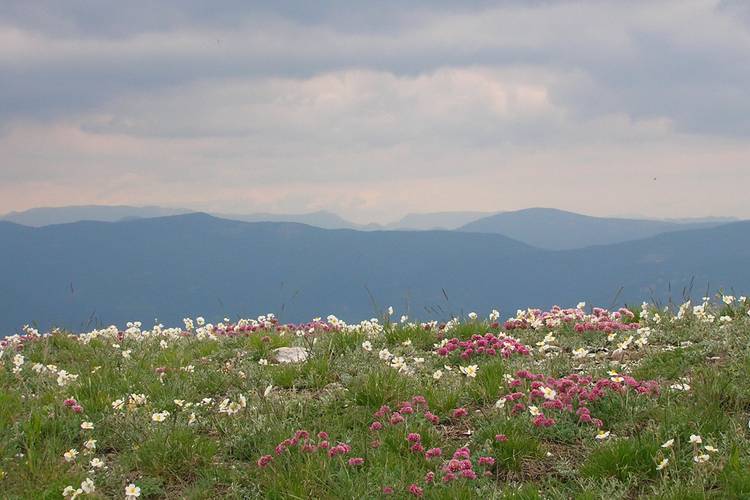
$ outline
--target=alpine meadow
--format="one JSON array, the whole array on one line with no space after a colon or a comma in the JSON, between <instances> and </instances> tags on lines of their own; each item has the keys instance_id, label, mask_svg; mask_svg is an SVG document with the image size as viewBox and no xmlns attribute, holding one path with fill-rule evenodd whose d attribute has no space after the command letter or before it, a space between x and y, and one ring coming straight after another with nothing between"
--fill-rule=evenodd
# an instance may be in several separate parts
<instances>
[{"instance_id":1,"label":"alpine meadow","mask_svg":"<svg viewBox=\"0 0 750 500\"><path fill-rule=\"evenodd\" d=\"M424 498L438 500L747 500L750 491L750 0L85 0L0 0L0 500L361 500Z\"/></svg>"}]
</instances>

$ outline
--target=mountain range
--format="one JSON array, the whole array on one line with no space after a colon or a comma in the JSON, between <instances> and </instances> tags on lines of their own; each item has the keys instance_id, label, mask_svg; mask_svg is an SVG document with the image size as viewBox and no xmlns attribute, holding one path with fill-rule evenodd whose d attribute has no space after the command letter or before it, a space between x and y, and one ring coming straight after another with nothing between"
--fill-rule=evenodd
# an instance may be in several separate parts
<instances>
[{"instance_id":1,"label":"mountain range","mask_svg":"<svg viewBox=\"0 0 750 500\"><path fill-rule=\"evenodd\" d=\"M501 234L540 248L551 249L572 249L598 244L608 244L653 236L664 232L717 226L737 219L718 217L699 219L668 220L594 217L551 208L529 208L520 210L494 213L471 211L456 211L408 214L397 221L386 224L357 224L329 211L293 214L255 213L212 213L215 217L246 222L295 222L325 229L390 230L452 230ZM36 208L21 212L12 212L0 217L1 220L34 227L82 221L94 221L111 222L192 213L196 211L181 208L114 206L85 206L49 207Z\"/></svg>"},{"instance_id":2,"label":"mountain range","mask_svg":"<svg viewBox=\"0 0 750 500\"><path fill-rule=\"evenodd\" d=\"M540 248L557 250L581 248L594 245L604 245L645 238L668 232L713 227L726 223L727 219L688 220L682 222L661 220L595 217L549 208L532 208L516 211L493 214L470 222L457 229L461 231L501 234Z\"/></svg>"},{"instance_id":3,"label":"mountain range","mask_svg":"<svg viewBox=\"0 0 750 500\"><path fill-rule=\"evenodd\" d=\"M372 317L390 306L413 317L442 317L474 311L484 314L497 307L506 316L525 306L575 305L579 300L606 307L649 300L683 300L683 295L702 296L708 291L750 289L750 222L735 222L713 227L668 232L638 240L567 250L544 250L499 234L458 231L367 231L322 229L299 223L234 221L198 213L112 222L84 221L36 228L0 221L0 333L12 333L25 323L35 322L43 329L58 326L77 329L136 320L178 324L183 317L201 315L216 320L274 312L285 321L300 321L332 313L348 321Z\"/></svg>"}]
</instances>

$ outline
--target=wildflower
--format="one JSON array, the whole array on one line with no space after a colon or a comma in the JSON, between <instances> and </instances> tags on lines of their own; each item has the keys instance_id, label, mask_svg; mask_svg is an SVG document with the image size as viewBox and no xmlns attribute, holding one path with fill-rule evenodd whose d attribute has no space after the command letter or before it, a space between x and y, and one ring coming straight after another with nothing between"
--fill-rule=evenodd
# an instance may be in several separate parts
<instances>
[{"instance_id":1,"label":"wildflower","mask_svg":"<svg viewBox=\"0 0 750 500\"><path fill-rule=\"evenodd\" d=\"M603 440L607 439L610 435L610 431L605 431L599 430L596 436L594 437L598 440Z\"/></svg>"},{"instance_id":2,"label":"wildflower","mask_svg":"<svg viewBox=\"0 0 750 500\"><path fill-rule=\"evenodd\" d=\"M121 352L122 357L125 359L129 359L131 356L132 350L125 350Z\"/></svg>"},{"instance_id":3,"label":"wildflower","mask_svg":"<svg viewBox=\"0 0 750 500\"><path fill-rule=\"evenodd\" d=\"M394 310L392 306L389 306L387 312L388 312L388 316L392 316L394 314Z\"/></svg>"},{"instance_id":4,"label":"wildflower","mask_svg":"<svg viewBox=\"0 0 750 500\"><path fill-rule=\"evenodd\" d=\"M272 391L273 389L273 385L268 385L264 391L263 397L268 397Z\"/></svg>"},{"instance_id":5,"label":"wildflower","mask_svg":"<svg viewBox=\"0 0 750 500\"><path fill-rule=\"evenodd\" d=\"M443 375L443 373L441 370L437 370L432 374L432 378L435 380L439 380Z\"/></svg>"},{"instance_id":6,"label":"wildflower","mask_svg":"<svg viewBox=\"0 0 750 500\"><path fill-rule=\"evenodd\" d=\"M348 460L348 464L351 466L359 466L363 464L365 460L363 459L365 458L357 457L353 457Z\"/></svg>"},{"instance_id":7,"label":"wildflower","mask_svg":"<svg viewBox=\"0 0 750 500\"><path fill-rule=\"evenodd\" d=\"M504 434L497 434L495 437L495 441L500 442L506 442L508 441L508 437Z\"/></svg>"},{"instance_id":8,"label":"wildflower","mask_svg":"<svg viewBox=\"0 0 750 500\"><path fill-rule=\"evenodd\" d=\"M504 398L500 398L494 405L496 409L500 409L504 408L505 404L507 400L503 397Z\"/></svg>"},{"instance_id":9,"label":"wildflower","mask_svg":"<svg viewBox=\"0 0 750 500\"><path fill-rule=\"evenodd\" d=\"M491 466L495 464L495 459L492 457L480 456L478 461L479 465L486 465L491 467Z\"/></svg>"},{"instance_id":10,"label":"wildflower","mask_svg":"<svg viewBox=\"0 0 750 500\"><path fill-rule=\"evenodd\" d=\"M404 419L399 412L394 412L391 416L389 421L391 425L396 425L404 421Z\"/></svg>"},{"instance_id":11,"label":"wildflower","mask_svg":"<svg viewBox=\"0 0 750 500\"><path fill-rule=\"evenodd\" d=\"M705 450L712 453L720 451L718 449L710 445L707 445L703 447Z\"/></svg>"},{"instance_id":12,"label":"wildflower","mask_svg":"<svg viewBox=\"0 0 750 500\"><path fill-rule=\"evenodd\" d=\"M557 394L555 390L551 388L547 387L542 387L541 390L545 399L549 400L553 400L556 398Z\"/></svg>"},{"instance_id":13,"label":"wildflower","mask_svg":"<svg viewBox=\"0 0 750 500\"><path fill-rule=\"evenodd\" d=\"M372 351L372 345L370 341L364 341L361 346L365 351L370 352Z\"/></svg>"},{"instance_id":14,"label":"wildflower","mask_svg":"<svg viewBox=\"0 0 750 500\"><path fill-rule=\"evenodd\" d=\"M94 428L94 424L91 422L85 421L80 424L80 428L83 430L93 430Z\"/></svg>"},{"instance_id":15,"label":"wildflower","mask_svg":"<svg viewBox=\"0 0 750 500\"><path fill-rule=\"evenodd\" d=\"M20 354L16 354L13 359L14 368L12 369L13 373L17 373L21 371L21 366L24 364L25 360L24 356Z\"/></svg>"},{"instance_id":16,"label":"wildflower","mask_svg":"<svg viewBox=\"0 0 750 500\"><path fill-rule=\"evenodd\" d=\"M498 310L494 309L493 309L490 314L489 317L490 322L497 322L500 316L500 312Z\"/></svg>"},{"instance_id":17,"label":"wildflower","mask_svg":"<svg viewBox=\"0 0 750 500\"><path fill-rule=\"evenodd\" d=\"M412 345L412 343L411 339L408 339L402 342L402 346L408 347Z\"/></svg>"},{"instance_id":18,"label":"wildflower","mask_svg":"<svg viewBox=\"0 0 750 500\"><path fill-rule=\"evenodd\" d=\"M158 423L164 422L170 414L169 412L165 410L165 411L154 413L152 415L151 420Z\"/></svg>"},{"instance_id":19,"label":"wildflower","mask_svg":"<svg viewBox=\"0 0 750 500\"><path fill-rule=\"evenodd\" d=\"M85 442L84 441L84 446L87 450L92 451L96 449L96 444L97 440L91 439L90 439Z\"/></svg>"},{"instance_id":20,"label":"wildflower","mask_svg":"<svg viewBox=\"0 0 750 500\"><path fill-rule=\"evenodd\" d=\"M588 354L588 350L582 347L574 350L572 352L575 359L579 359L584 357Z\"/></svg>"},{"instance_id":21,"label":"wildflower","mask_svg":"<svg viewBox=\"0 0 750 500\"><path fill-rule=\"evenodd\" d=\"M469 412L464 408L458 408L453 410L452 416L455 420L456 419L466 416Z\"/></svg>"},{"instance_id":22,"label":"wildflower","mask_svg":"<svg viewBox=\"0 0 750 500\"><path fill-rule=\"evenodd\" d=\"M83 490L81 488L75 489L71 486L67 486L63 491L62 494L64 498L68 498L68 497L72 500L76 499L76 498L82 494L83 494Z\"/></svg>"},{"instance_id":23,"label":"wildflower","mask_svg":"<svg viewBox=\"0 0 750 500\"><path fill-rule=\"evenodd\" d=\"M386 486L382 488L382 493L386 495L389 495L394 493L394 489L393 488L389 486Z\"/></svg>"},{"instance_id":24,"label":"wildflower","mask_svg":"<svg viewBox=\"0 0 750 500\"><path fill-rule=\"evenodd\" d=\"M667 458L662 459L656 467L657 472L658 471L663 470L668 464L669 463L669 459Z\"/></svg>"},{"instance_id":25,"label":"wildflower","mask_svg":"<svg viewBox=\"0 0 750 500\"><path fill-rule=\"evenodd\" d=\"M392 355L387 348L385 348L379 351L379 358L382 360L387 361L391 359Z\"/></svg>"},{"instance_id":26,"label":"wildflower","mask_svg":"<svg viewBox=\"0 0 750 500\"><path fill-rule=\"evenodd\" d=\"M95 486L93 480L90 478L86 478L81 484L81 490L87 494L92 494L95 490Z\"/></svg>"},{"instance_id":27,"label":"wildflower","mask_svg":"<svg viewBox=\"0 0 750 500\"><path fill-rule=\"evenodd\" d=\"M673 439L669 439L669 440L662 444L661 447L662 448L671 448L673 445L675 440Z\"/></svg>"},{"instance_id":28,"label":"wildflower","mask_svg":"<svg viewBox=\"0 0 750 500\"><path fill-rule=\"evenodd\" d=\"M711 457L707 454L701 454L693 457L693 461L698 464L704 463L708 461Z\"/></svg>"},{"instance_id":29,"label":"wildflower","mask_svg":"<svg viewBox=\"0 0 750 500\"><path fill-rule=\"evenodd\" d=\"M126 498L135 498L140 497L141 493L141 488L132 483L129 484L129 485L125 487L125 494Z\"/></svg>"},{"instance_id":30,"label":"wildflower","mask_svg":"<svg viewBox=\"0 0 750 500\"><path fill-rule=\"evenodd\" d=\"M259 365L263 366L267 366L268 364L268 360L264 358L261 358L258 362Z\"/></svg>"},{"instance_id":31,"label":"wildflower","mask_svg":"<svg viewBox=\"0 0 750 500\"><path fill-rule=\"evenodd\" d=\"M261 457L257 460L257 465L262 468L265 467L273 461L273 456L271 455L265 455Z\"/></svg>"},{"instance_id":32,"label":"wildflower","mask_svg":"<svg viewBox=\"0 0 750 500\"><path fill-rule=\"evenodd\" d=\"M702 444L702 440L701 436L697 435L691 435L689 439L690 443L693 444Z\"/></svg>"},{"instance_id":33,"label":"wildflower","mask_svg":"<svg viewBox=\"0 0 750 500\"><path fill-rule=\"evenodd\" d=\"M414 496L417 497L422 497L423 495L423 489L421 488L417 485L413 483L408 487L408 492Z\"/></svg>"},{"instance_id":34,"label":"wildflower","mask_svg":"<svg viewBox=\"0 0 750 500\"><path fill-rule=\"evenodd\" d=\"M66 452L63 455L66 462L74 462L79 453L76 449L71 449Z\"/></svg>"},{"instance_id":35,"label":"wildflower","mask_svg":"<svg viewBox=\"0 0 750 500\"><path fill-rule=\"evenodd\" d=\"M122 409L124 405L124 401L121 399L117 399L111 403L112 408L115 410L120 410Z\"/></svg>"},{"instance_id":36,"label":"wildflower","mask_svg":"<svg viewBox=\"0 0 750 500\"><path fill-rule=\"evenodd\" d=\"M104 462L100 459L96 457L92 459L91 460L89 464L92 468L101 468L104 466Z\"/></svg>"},{"instance_id":37,"label":"wildflower","mask_svg":"<svg viewBox=\"0 0 750 500\"><path fill-rule=\"evenodd\" d=\"M472 321L476 320L478 316L476 312L471 312L468 314L468 318Z\"/></svg>"},{"instance_id":38,"label":"wildflower","mask_svg":"<svg viewBox=\"0 0 750 500\"><path fill-rule=\"evenodd\" d=\"M460 369L461 372L468 377L473 378L475 378L477 374L478 369L478 365L470 365L465 367L461 366Z\"/></svg>"},{"instance_id":39,"label":"wildflower","mask_svg":"<svg viewBox=\"0 0 750 500\"><path fill-rule=\"evenodd\" d=\"M530 414L535 417L541 415L541 412L537 406L531 405L528 408Z\"/></svg>"}]
</instances>

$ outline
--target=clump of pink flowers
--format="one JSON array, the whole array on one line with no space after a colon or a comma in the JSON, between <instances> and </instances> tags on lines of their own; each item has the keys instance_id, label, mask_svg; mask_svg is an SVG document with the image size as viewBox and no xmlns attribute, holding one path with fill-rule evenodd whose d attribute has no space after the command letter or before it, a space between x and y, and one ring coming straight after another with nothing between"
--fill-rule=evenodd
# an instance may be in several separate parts
<instances>
[{"instance_id":1,"label":"clump of pink flowers","mask_svg":"<svg viewBox=\"0 0 750 500\"><path fill-rule=\"evenodd\" d=\"M442 480L445 484L458 479L476 480L479 476L475 468L474 462L471 457L471 453L468 447L463 447L456 450L451 459L443 464L442 469L443 475ZM480 456L477 461L477 465L486 469L493 467L496 460L492 457ZM482 475L491 475L490 470L485 470Z\"/></svg>"},{"instance_id":2,"label":"clump of pink flowers","mask_svg":"<svg viewBox=\"0 0 750 500\"><path fill-rule=\"evenodd\" d=\"M346 455L351 452L351 447L349 444L340 442L332 445L329 441L329 436L327 432L322 431L317 434L317 441L311 438L309 432L305 430L297 430L293 437L285 439L276 445L273 452L278 456L296 449L303 453L312 454L310 453L322 452L329 458ZM273 459L273 455L262 455L257 462L258 467L266 467ZM346 462L351 466L358 466L364 464L364 458L358 457L352 457Z\"/></svg>"},{"instance_id":3,"label":"clump of pink flowers","mask_svg":"<svg viewBox=\"0 0 750 500\"><path fill-rule=\"evenodd\" d=\"M83 407L78 403L76 399L72 398L68 398L63 401L64 406L69 407L73 413L74 413L78 414L83 413Z\"/></svg>"},{"instance_id":4,"label":"clump of pink flowers","mask_svg":"<svg viewBox=\"0 0 750 500\"><path fill-rule=\"evenodd\" d=\"M429 411L429 406L427 400L421 394L413 397L411 401L402 401L395 410L386 405L381 406L378 410L373 413L374 421L369 425L369 429L374 432L383 430L387 425L396 426L405 422L407 417L420 415L435 426L440 422L440 418L436 415Z\"/></svg>"},{"instance_id":5,"label":"clump of pink flowers","mask_svg":"<svg viewBox=\"0 0 750 500\"><path fill-rule=\"evenodd\" d=\"M587 314L582 307L565 309L555 306L548 311L537 309L520 310L515 317L506 321L504 325L505 330L524 329L554 328L564 325L571 325L577 332L592 331L601 331L607 333L617 331L638 329L639 325L633 312L626 308L622 308L614 312L598 307L593 308L591 314Z\"/></svg>"},{"instance_id":6,"label":"clump of pink flowers","mask_svg":"<svg viewBox=\"0 0 750 500\"><path fill-rule=\"evenodd\" d=\"M459 357L465 361L475 356L499 356L504 358L508 358L514 354L521 355L530 355L529 348L514 338L501 333L498 335L489 332L483 335L475 334L468 340L461 341L457 338L452 338L441 342L434 352L441 356L448 356L454 352L460 352Z\"/></svg>"},{"instance_id":7,"label":"clump of pink flowers","mask_svg":"<svg viewBox=\"0 0 750 500\"><path fill-rule=\"evenodd\" d=\"M549 427L556 424L555 419L546 416L544 410L577 415L579 423L590 424L598 428L603 425L601 420L592 416L588 405L611 395L623 395L629 391L633 391L637 394L655 396L659 394L659 386L657 381L639 381L630 376L620 375L595 380L591 377L573 374L558 378L532 373L527 370L519 370L507 385L516 391L503 397L503 402L514 402L509 411L512 416L528 410L536 427ZM496 436L497 441L501 441L500 436Z\"/></svg>"}]
</instances>

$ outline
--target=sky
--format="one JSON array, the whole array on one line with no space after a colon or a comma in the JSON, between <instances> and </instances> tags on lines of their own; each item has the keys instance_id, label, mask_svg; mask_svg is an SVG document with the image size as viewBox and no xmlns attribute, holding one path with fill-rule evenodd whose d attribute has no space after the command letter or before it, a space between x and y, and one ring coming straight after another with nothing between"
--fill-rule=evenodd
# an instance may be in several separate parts
<instances>
[{"instance_id":1,"label":"sky","mask_svg":"<svg viewBox=\"0 0 750 500\"><path fill-rule=\"evenodd\" d=\"M357 222L388 222L410 212L466 210L497 211L544 205L596 215L645 215L653 217L733 216L750 218L750 3L743 0L608 1L518 0L307 1L75 0L0 1L0 212L46 206L85 204L161 205L214 211L297 213L328 209Z\"/></svg>"}]
</instances>

